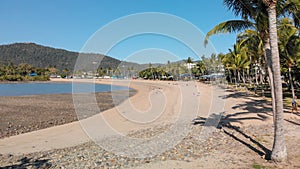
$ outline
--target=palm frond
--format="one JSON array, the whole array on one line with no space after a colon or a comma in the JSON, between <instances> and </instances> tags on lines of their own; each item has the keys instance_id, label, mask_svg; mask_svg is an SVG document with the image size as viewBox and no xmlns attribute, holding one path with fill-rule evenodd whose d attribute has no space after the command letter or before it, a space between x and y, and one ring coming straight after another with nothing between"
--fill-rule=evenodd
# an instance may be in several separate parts
<instances>
[{"instance_id":1,"label":"palm frond","mask_svg":"<svg viewBox=\"0 0 300 169\"><path fill-rule=\"evenodd\" d=\"M292 16L292 17L294 21L295 26L300 27L300 1L298 0L289 0L283 5L282 10L282 12L280 12L284 15L287 15L285 14Z\"/></svg>"},{"instance_id":2,"label":"palm frond","mask_svg":"<svg viewBox=\"0 0 300 169\"><path fill-rule=\"evenodd\" d=\"M223 2L226 7L230 10L233 11L236 16L240 16L244 19L248 19L249 17L255 15L255 7L258 6L254 4L257 3L255 0L246 0L248 1L242 0L224 0Z\"/></svg>"},{"instance_id":3,"label":"palm frond","mask_svg":"<svg viewBox=\"0 0 300 169\"><path fill-rule=\"evenodd\" d=\"M246 29L255 27L253 26L255 25L251 22L242 20L229 20L231 21L226 21L221 23L217 25L213 28L207 33L204 42L205 47L208 42L209 37L215 34L224 33L228 33L237 32Z\"/></svg>"}]
</instances>

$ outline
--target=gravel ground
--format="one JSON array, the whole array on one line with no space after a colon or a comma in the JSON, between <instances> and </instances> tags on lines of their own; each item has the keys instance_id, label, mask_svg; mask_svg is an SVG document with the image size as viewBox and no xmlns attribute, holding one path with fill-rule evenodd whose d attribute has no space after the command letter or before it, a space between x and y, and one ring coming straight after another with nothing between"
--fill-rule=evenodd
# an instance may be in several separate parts
<instances>
[{"instance_id":1,"label":"gravel ground","mask_svg":"<svg viewBox=\"0 0 300 169\"><path fill-rule=\"evenodd\" d=\"M0 160L0 164L4 167L11 168L17 167L40 168L123 168L139 166L143 164L150 163L157 161L173 160L177 160L190 161L198 158L202 156L203 150L207 150L208 151L213 149L214 144L208 147L206 144L198 142L192 135L192 132L189 136L184 139L175 147L161 154L152 157L144 158L131 158L124 156L118 155L107 151L96 144L92 142L86 143L78 146L62 149L35 153L18 156L6 155L2 155L2 160ZM165 125L147 129L136 131L131 132L129 137L140 138L146 138L153 137L154 134L160 133L168 129L170 125ZM195 130L197 128L202 128L199 126L194 126ZM113 138L112 144L116 140Z\"/></svg>"},{"instance_id":2,"label":"gravel ground","mask_svg":"<svg viewBox=\"0 0 300 169\"><path fill-rule=\"evenodd\" d=\"M15 156L11 155L0 155L0 166L3 168L88 168L132 168L145 165L149 165L157 163L171 160L189 162L187 163L199 162L199 168L253 168L257 167L266 168L300 168L299 160L300 156L299 144L299 137L297 138L288 136L286 144L289 152L289 162L277 165L266 160L266 155L272 146L273 129L272 125L256 126L249 126L246 128L237 128L233 126L224 126L220 129L216 129L208 140L199 140L199 136L202 126L190 124L192 128L191 131L181 142L171 149L161 154L145 158L130 158L125 156L117 155L104 149L92 142L87 143L73 147L68 148ZM131 132L129 137L142 138L149 138L158 133L161 133L169 129L170 125L165 125ZM291 124L289 124L290 129L297 129Z\"/></svg>"}]
</instances>

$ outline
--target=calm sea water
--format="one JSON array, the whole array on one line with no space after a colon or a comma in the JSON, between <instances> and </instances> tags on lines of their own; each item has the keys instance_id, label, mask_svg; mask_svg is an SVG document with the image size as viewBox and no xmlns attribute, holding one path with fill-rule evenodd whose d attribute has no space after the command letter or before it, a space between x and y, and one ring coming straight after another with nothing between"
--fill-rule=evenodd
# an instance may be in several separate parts
<instances>
[{"instance_id":1,"label":"calm sea water","mask_svg":"<svg viewBox=\"0 0 300 169\"><path fill-rule=\"evenodd\" d=\"M8 84L0 84L0 96L17 96L32 95L51 94L55 94L76 93L83 93L102 92L106 92L118 90L129 90L129 88L128 87L116 86L97 84L85 83L73 83L75 84L69 83L10 83Z\"/></svg>"}]
</instances>

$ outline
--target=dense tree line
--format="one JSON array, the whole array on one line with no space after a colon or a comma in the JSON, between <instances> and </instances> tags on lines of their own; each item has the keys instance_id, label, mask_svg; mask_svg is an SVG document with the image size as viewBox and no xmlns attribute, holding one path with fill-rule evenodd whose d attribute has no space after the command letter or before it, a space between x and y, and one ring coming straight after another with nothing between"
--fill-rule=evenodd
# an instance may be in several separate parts
<instances>
[{"instance_id":1,"label":"dense tree line","mask_svg":"<svg viewBox=\"0 0 300 169\"><path fill-rule=\"evenodd\" d=\"M22 63L18 65L14 65L13 63L10 63L6 65L0 65L0 81L45 81L49 80L51 74L54 74L58 72L58 70L57 69L52 67L44 68L40 68L32 67L34 66L28 64Z\"/></svg>"},{"instance_id":2,"label":"dense tree line","mask_svg":"<svg viewBox=\"0 0 300 169\"><path fill-rule=\"evenodd\" d=\"M139 77L141 77L145 79L151 79L156 80L154 79L165 80L170 80L173 78L170 78L170 74L169 73L165 71L163 67L159 67L155 68L154 67L150 67L144 70L139 72Z\"/></svg>"}]
</instances>

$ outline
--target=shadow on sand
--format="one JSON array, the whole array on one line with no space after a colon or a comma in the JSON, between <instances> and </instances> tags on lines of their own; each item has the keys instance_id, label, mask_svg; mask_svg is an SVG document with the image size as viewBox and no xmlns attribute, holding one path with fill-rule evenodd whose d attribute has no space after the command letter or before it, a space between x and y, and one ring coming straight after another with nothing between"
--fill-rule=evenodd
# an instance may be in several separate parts
<instances>
[{"instance_id":1,"label":"shadow on sand","mask_svg":"<svg viewBox=\"0 0 300 169\"><path fill-rule=\"evenodd\" d=\"M246 99L244 103L233 106L232 109L238 109L242 111L233 114L223 115L223 113L215 114L210 115L208 118L200 117L193 120L193 125L197 125L210 126L205 122L210 119L220 119L220 120L217 126L212 126L220 129L222 128L223 132L230 137L239 142L260 156L264 156L266 160L270 160L271 150L267 148L261 143L250 136L242 130L237 126L231 124L234 123L238 123L242 124L246 120L251 120L264 121L272 117L272 110L270 107L270 103L264 100L258 100L252 97L247 97L247 95L243 93L239 93L229 94L224 97L224 99L231 98L240 98L242 97ZM233 130L241 135L236 135L232 134L231 134ZM256 145L255 147L251 145Z\"/></svg>"},{"instance_id":2,"label":"shadow on sand","mask_svg":"<svg viewBox=\"0 0 300 169\"><path fill-rule=\"evenodd\" d=\"M0 167L2 169L18 169L35 168L50 168L51 166L51 162L50 164L49 159L34 159L26 157L24 157L20 159L18 164L8 165L9 166Z\"/></svg>"},{"instance_id":3,"label":"shadow on sand","mask_svg":"<svg viewBox=\"0 0 300 169\"><path fill-rule=\"evenodd\" d=\"M300 126L300 123L298 123L288 119L286 119L284 120L292 124Z\"/></svg>"}]
</instances>

